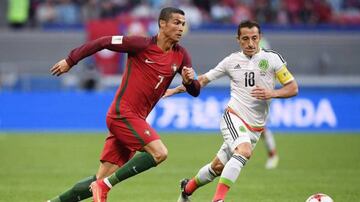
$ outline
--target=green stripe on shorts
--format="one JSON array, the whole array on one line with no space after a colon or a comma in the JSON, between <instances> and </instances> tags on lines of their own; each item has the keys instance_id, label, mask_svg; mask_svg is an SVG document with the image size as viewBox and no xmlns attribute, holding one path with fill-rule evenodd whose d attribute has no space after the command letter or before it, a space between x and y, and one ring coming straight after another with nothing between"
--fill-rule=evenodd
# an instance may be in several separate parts
<instances>
[{"instance_id":1,"label":"green stripe on shorts","mask_svg":"<svg viewBox=\"0 0 360 202\"><path fill-rule=\"evenodd\" d=\"M126 118L122 118L124 119L119 119L124 122L131 131L136 138L138 139L142 146L145 146L145 142L144 141L132 126L128 121Z\"/></svg>"}]
</instances>

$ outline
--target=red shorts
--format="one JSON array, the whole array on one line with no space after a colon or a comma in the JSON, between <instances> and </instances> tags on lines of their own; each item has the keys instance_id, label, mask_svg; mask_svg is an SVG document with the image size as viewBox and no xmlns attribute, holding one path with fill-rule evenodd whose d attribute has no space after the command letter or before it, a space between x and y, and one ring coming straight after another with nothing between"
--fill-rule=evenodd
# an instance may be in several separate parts
<instances>
[{"instance_id":1,"label":"red shorts","mask_svg":"<svg viewBox=\"0 0 360 202\"><path fill-rule=\"evenodd\" d=\"M109 130L109 134L105 141L104 147L100 159L103 162L109 162L121 166L125 163L132 158L136 151L141 151L145 145L155 140L160 139L160 136L156 132L145 120L135 117L130 117L115 119L108 117L106 119L107 126Z\"/></svg>"}]
</instances>

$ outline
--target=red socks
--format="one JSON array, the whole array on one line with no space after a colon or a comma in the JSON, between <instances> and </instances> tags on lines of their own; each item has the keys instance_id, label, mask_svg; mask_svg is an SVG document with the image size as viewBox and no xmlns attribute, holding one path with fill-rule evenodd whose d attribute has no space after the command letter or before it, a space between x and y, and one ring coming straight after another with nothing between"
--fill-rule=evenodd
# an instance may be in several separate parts
<instances>
[{"instance_id":1,"label":"red socks","mask_svg":"<svg viewBox=\"0 0 360 202\"><path fill-rule=\"evenodd\" d=\"M213 198L213 201L216 201L222 199L220 200L224 200L226 195L230 188L231 187L226 186L225 184L219 183L217 186L216 192Z\"/></svg>"},{"instance_id":2,"label":"red socks","mask_svg":"<svg viewBox=\"0 0 360 202\"><path fill-rule=\"evenodd\" d=\"M195 179L193 177L187 184L185 188L185 193L189 194L190 195L198 188L198 184L197 186Z\"/></svg>"}]
</instances>

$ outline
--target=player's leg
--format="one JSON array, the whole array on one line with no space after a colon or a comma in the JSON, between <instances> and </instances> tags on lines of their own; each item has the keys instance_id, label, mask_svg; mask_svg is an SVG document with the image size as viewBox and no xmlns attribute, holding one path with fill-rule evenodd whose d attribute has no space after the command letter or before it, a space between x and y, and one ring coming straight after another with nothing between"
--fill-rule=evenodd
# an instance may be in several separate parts
<instances>
[{"instance_id":1,"label":"player's leg","mask_svg":"<svg viewBox=\"0 0 360 202\"><path fill-rule=\"evenodd\" d=\"M144 151L137 154L125 164L120 168L112 175L107 178L103 181L111 188L113 186L126 179L136 175L149 169L159 164L166 159L167 155L167 150L165 146L160 139L152 141L144 147Z\"/></svg>"},{"instance_id":2,"label":"player's leg","mask_svg":"<svg viewBox=\"0 0 360 202\"><path fill-rule=\"evenodd\" d=\"M218 183L215 194L214 193L213 201L219 201L224 200L230 188L236 181L242 169L246 164L247 160L251 157L253 150L257 142L260 137L260 132L253 132L247 129L245 125L240 118L233 114L228 111L226 111L221 121L221 128L225 143L227 144L229 148L232 152L232 155L228 162L226 162Z\"/></svg>"},{"instance_id":3,"label":"player's leg","mask_svg":"<svg viewBox=\"0 0 360 202\"><path fill-rule=\"evenodd\" d=\"M231 150L229 148L226 143L223 143L212 162L202 167L194 177L189 180L188 179L184 179L182 180L180 185L181 189L181 193L178 199L178 202L186 202L190 201L190 196L199 188L213 181L216 177L220 176L225 165L227 161L231 158L232 154Z\"/></svg>"},{"instance_id":4,"label":"player's leg","mask_svg":"<svg viewBox=\"0 0 360 202\"><path fill-rule=\"evenodd\" d=\"M134 156L135 152L126 147L123 143L118 140L117 137L110 132L110 133L106 140L100 159L101 163L98 171L96 175L98 181L91 183L90 187L93 195L94 201L106 201L107 193L110 189L103 181L104 178L111 175L130 160Z\"/></svg>"},{"instance_id":5,"label":"player's leg","mask_svg":"<svg viewBox=\"0 0 360 202\"><path fill-rule=\"evenodd\" d=\"M101 156L101 162L98 170L96 175L88 177L78 182L71 188L53 199L50 200L50 202L71 202L80 201L91 197L92 193L89 188L90 184L98 179L102 179L112 174L123 164L127 161L133 156L134 152L132 152L126 148L121 147L121 144L117 140L113 134L109 133L109 135L106 139L103 150Z\"/></svg>"},{"instance_id":6,"label":"player's leg","mask_svg":"<svg viewBox=\"0 0 360 202\"><path fill-rule=\"evenodd\" d=\"M92 194L89 190L89 187L92 182L96 180L96 176L94 175L83 179L78 182L72 187L58 196L50 200L47 201L50 202L73 202L80 201L84 199L88 198L92 196Z\"/></svg>"},{"instance_id":7,"label":"player's leg","mask_svg":"<svg viewBox=\"0 0 360 202\"><path fill-rule=\"evenodd\" d=\"M275 139L273 134L271 130L267 129L263 131L262 136L264 139L265 147L268 154L268 158L266 164L265 163L265 168L269 169L273 169L277 167L279 159L278 155L277 155Z\"/></svg>"},{"instance_id":8,"label":"player's leg","mask_svg":"<svg viewBox=\"0 0 360 202\"><path fill-rule=\"evenodd\" d=\"M141 151L125 163L110 176L105 178L104 180L99 180L91 184L91 187L93 191L93 198L95 202L101 201L106 201L107 193L112 187L122 181L154 167L167 158L167 149L154 129L151 128L143 119L131 118L123 118L120 120L112 120L109 129L116 137L121 144L122 145L127 147L132 151Z\"/></svg>"},{"instance_id":9,"label":"player's leg","mask_svg":"<svg viewBox=\"0 0 360 202\"><path fill-rule=\"evenodd\" d=\"M213 200L214 201L224 200L227 194L227 193L231 187L236 181L241 171L241 170L245 165L247 161L251 156L251 144L249 143L241 143L241 144L237 146L233 155L224 167L223 171L221 175L214 195Z\"/></svg>"},{"instance_id":10,"label":"player's leg","mask_svg":"<svg viewBox=\"0 0 360 202\"><path fill-rule=\"evenodd\" d=\"M213 181L216 177L220 175L224 166L224 165L220 160L218 156L216 156L212 161L211 163L207 164L201 168L195 176L189 180L190 179L183 179L180 183L181 192L179 198L178 197L178 202L189 202L190 200L190 196L199 188Z\"/></svg>"}]
</instances>

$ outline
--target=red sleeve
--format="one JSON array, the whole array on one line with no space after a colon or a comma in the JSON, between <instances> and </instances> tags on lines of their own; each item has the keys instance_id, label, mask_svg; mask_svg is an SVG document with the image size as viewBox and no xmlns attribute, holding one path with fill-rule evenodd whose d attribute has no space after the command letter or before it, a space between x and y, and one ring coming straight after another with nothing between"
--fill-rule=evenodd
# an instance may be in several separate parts
<instances>
[{"instance_id":1,"label":"red sleeve","mask_svg":"<svg viewBox=\"0 0 360 202\"><path fill-rule=\"evenodd\" d=\"M91 55L101 50L106 49L118 52L136 52L140 51L144 49L148 46L150 42L150 38L146 37L136 36L105 36L92 41L90 41L84 44L83 45L72 50L66 59L67 63L71 66L75 65L81 60L86 57Z\"/></svg>"},{"instance_id":2,"label":"red sleeve","mask_svg":"<svg viewBox=\"0 0 360 202\"><path fill-rule=\"evenodd\" d=\"M189 83L188 85L183 84L185 87L187 92L191 95L195 97L197 97L200 93L200 89L201 87L199 82L197 81L199 80L193 80L190 85ZM180 50L183 54L183 60L181 65L178 71L181 75L182 70L184 66L193 68L192 67L192 63L190 55L188 53L185 48L180 47Z\"/></svg>"},{"instance_id":3,"label":"red sleeve","mask_svg":"<svg viewBox=\"0 0 360 202\"><path fill-rule=\"evenodd\" d=\"M182 74L181 73L182 69L184 66L188 67L192 67L192 63L191 58L186 49L181 47L180 51L183 53L183 58L182 65L181 63L179 70L178 68L178 73Z\"/></svg>"}]
</instances>

